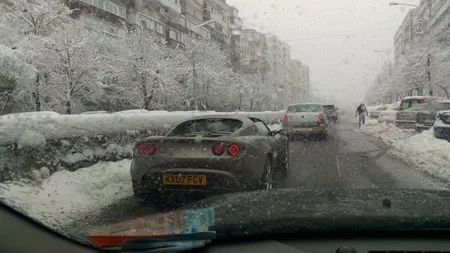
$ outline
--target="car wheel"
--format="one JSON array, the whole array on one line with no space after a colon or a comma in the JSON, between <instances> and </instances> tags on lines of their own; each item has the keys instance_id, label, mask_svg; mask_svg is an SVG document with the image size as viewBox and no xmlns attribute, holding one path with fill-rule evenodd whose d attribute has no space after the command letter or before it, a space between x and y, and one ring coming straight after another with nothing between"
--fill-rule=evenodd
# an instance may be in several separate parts
<instances>
[{"instance_id":1,"label":"car wheel","mask_svg":"<svg viewBox=\"0 0 450 253\"><path fill-rule=\"evenodd\" d=\"M321 135L323 136L321 136L323 141L326 141L328 138L328 133L326 132Z\"/></svg>"},{"instance_id":2,"label":"car wheel","mask_svg":"<svg viewBox=\"0 0 450 253\"><path fill-rule=\"evenodd\" d=\"M266 159L265 164L262 181L262 186L261 188L265 190L269 190L273 189L274 185L275 173L273 165L272 158L269 156L267 156Z\"/></svg>"},{"instance_id":3,"label":"car wheel","mask_svg":"<svg viewBox=\"0 0 450 253\"><path fill-rule=\"evenodd\" d=\"M282 164L281 167L281 171L282 173L286 173L288 171L289 167L289 143L287 143L286 152L286 154L281 164Z\"/></svg>"}]
</instances>

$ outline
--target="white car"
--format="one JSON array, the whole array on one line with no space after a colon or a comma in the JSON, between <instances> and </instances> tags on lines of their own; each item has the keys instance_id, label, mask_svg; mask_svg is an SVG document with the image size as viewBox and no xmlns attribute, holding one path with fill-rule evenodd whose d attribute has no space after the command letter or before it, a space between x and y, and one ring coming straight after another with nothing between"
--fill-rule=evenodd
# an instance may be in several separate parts
<instances>
[{"instance_id":1,"label":"white car","mask_svg":"<svg viewBox=\"0 0 450 253\"><path fill-rule=\"evenodd\" d=\"M445 139L450 141L450 110L445 110L447 111L440 111L437 113L435 122L433 127L434 131L434 134L436 138Z\"/></svg>"},{"instance_id":2,"label":"white car","mask_svg":"<svg viewBox=\"0 0 450 253\"><path fill-rule=\"evenodd\" d=\"M321 104L311 103L306 103L304 104L293 104L289 106L284 117L283 124L283 128L287 130L291 138L296 138L294 137L298 135L309 136L316 136L320 137L326 141L328 134L327 130L328 128L328 119L325 110Z\"/></svg>"},{"instance_id":3,"label":"white car","mask_svg":"<svg viewBox=\"0 0 450 253\"><path fill-rule=\"evenodd\" d=\"M399 110L401 102L397 102L388 106L386 110L380 112L379 116L378 117L378 122L380 123L384 122L391 123L395 123L396 119L396 115Z\"/></svg>"}]
</instances>

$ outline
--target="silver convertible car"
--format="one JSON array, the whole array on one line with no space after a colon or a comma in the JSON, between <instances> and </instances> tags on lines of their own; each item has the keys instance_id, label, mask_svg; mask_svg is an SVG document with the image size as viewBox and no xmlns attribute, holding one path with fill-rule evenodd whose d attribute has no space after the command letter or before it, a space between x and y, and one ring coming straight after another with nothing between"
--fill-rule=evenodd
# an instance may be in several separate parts
<instances>
[{"instance_id":1,"label":"silver convertible car","mask_svg":"<svg viewBox=\"0 0 450 253\"><path fill-rule=\"evenodd\" d=\"M274 184L277 171L286 172L289 165L289 149L286 129L271 131L264 122L259 119L240 116L225 116L215 115L192 118L179 124L164 136L146 138L136 143L131 166L131 174L134 193L139 198L156 200L167 192L213 192L222 193L263 189L271 189Z\"/></svg>"}]
</instances>

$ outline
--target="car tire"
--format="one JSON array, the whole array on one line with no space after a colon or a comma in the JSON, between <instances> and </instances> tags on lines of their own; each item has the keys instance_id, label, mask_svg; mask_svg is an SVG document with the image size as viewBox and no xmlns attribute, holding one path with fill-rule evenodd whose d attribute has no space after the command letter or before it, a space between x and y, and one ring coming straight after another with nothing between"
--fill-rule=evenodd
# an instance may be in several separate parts
<instances>
[{"instance_id":1,"label":"car tire","mask_svg":"<svg viewBox=\"0 0 450 253\"><path fill-rule=\"evenodd\" d=\"M328 139L328 132L327 134L326 132L322 134L321 137L322 140L325 141Z\"/></svg>"},{"instance_id":2,"label":"car tire","mask_svg":"<svg viewBox=\"0 0 450 253\"><path fill-rule=\"evenodd\" d=\"M266 159L264 167L263 175L262 176L262 180L260 188L263 190L271 190L274 188L275 178L275 170L273 166L273 161L271 156L267 156Z\"/></svg>"},{"instance_id":3,"label":"car tire","mask_svg":"<svg viewBox=\"0 0 450 253\"><path fill-rule=\"evenodd\" d=\"M287 143L286 152L286 154L281 164L281 166L280 170L282 173L286 173L288 171L289 167L289 143Z\"/></svg>"}]
</instances>

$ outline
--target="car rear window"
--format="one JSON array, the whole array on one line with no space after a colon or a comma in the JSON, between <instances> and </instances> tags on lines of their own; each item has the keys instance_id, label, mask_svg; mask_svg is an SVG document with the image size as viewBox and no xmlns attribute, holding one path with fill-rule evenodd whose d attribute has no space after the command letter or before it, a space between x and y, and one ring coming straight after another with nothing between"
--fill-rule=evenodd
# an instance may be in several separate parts
<instances>
[{"instance_id":1,"label":"car rear window","mask_svg":"<svg viewBox=\"0 0 450 253\"><path fill-rule=\"evenodd\" d=\"M173 136L196 135L200 135L210 133L220 133L224 134L231 133L235 132L243 126L243 122L239 120L235 119L211 118L213 119L202 119L192 120L184 122L179 125L168 134L168 136Z\"/></svg>"},{"instance_id":2,"label":"car rear window","mask_svg":"<svg viewBox=\"0 0 450 253\"><path fill-rule=\"evenodd\" d=\"M299 105L290 105L287 111L288 113L303 112L320 112L322 108L321 107L320 105L314 104L303 104Z\"/></svg>"},{"instance_id":3,"label":"car rear window","mask_svg":"<svg viewBox=\"0 0 450 253\"><path fill-rule=\"evenodd\" d=\"M418 100L419 99L409 99L405 100L401 102L401 106L402 110L406 110L410 108L415 106L416 105L420 104Z\"/></svg>"},{"instance_id":4,"label":"car rear window","mask_svg":"<svg viewBox=\"0 0 450 253\"><path fill-rule=\"evenodd\" d=\"M325 111L331 111L335 110L335 109L334 105L324 105L323 107Z\"/></svg>"}]
</instances>

